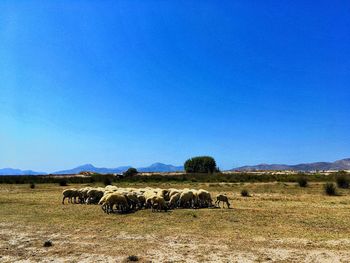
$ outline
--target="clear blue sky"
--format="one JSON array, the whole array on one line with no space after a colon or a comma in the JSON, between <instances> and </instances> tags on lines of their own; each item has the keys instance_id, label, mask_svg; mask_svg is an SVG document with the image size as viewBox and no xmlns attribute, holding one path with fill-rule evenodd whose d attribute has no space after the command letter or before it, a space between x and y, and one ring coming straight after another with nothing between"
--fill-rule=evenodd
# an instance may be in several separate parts
<instances>
[{"instance_id":1,"label":"clear blue sky","mask_svg":"<svg viewBox=\"0 0 350 263\"><path fill-rule=\"evenodd\" d=\"M174 164L182 164L186 158L197 155L213 155L222 169L248 164L267 163L295 163L325 160L330 161L350 156L350 1L269 1L13 1L1 0L0 6L0 167L53 171L88 163L98 166L113 167L122 165L145 166L157 161Z\"/></svg>"}]
</instances>

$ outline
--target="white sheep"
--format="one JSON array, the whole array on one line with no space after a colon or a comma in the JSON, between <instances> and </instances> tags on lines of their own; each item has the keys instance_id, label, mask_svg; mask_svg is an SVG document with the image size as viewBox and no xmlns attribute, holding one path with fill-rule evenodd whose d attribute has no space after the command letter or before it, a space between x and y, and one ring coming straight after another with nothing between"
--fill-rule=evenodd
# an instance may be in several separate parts
<instances>
[{"instance_id":1,"label":"white sheep","mask_svg":"<svg viewBox=\"0 0 350 263\"><path fill-rule=\"evenodd\" d=\"M123 195L114 193L112 194L111 194L106 197L105 203L107 210L106 208L106 213L114 212L113 211L114 204L116 206L117 210L124 212L128 211L129 210L129 206L126 197Z\"/></svg>"},{"instance_id":2,"label":"white sheep","mask_svg":"<svg viewBox=\"0 0 350 263\"><path fill-rule=\"evenodd\" d=\"M180 194L179 203L180 207L187 208L188 208L192 207L194 199L194 195L192 191L188 189L189 190L184 191Z\"/></svg>"},{"instance_id":3,"label":"white sheep","mask_svg":"<svg viewBox=\"0 0 350 263\"><path fill-rule=\"evenodd\" d=\"M170 198L169 202L168 205L169 203L169 208L174 208L178 207L178 202L180 198L180 195L182 194L178 193L174 193Z\"/></svg>"},{"instance_id":4,"label":"white sheep","mask_svg":"<svg viewBox=\"0 0 350 263\"><path fill-rule=\"evenodd\" d=\"M168 209L166 202L164 198L158 195L154 196L151 200L152 212L156 211L160 211L164 210L167 211Z\"/></svg>"}]
</instances>

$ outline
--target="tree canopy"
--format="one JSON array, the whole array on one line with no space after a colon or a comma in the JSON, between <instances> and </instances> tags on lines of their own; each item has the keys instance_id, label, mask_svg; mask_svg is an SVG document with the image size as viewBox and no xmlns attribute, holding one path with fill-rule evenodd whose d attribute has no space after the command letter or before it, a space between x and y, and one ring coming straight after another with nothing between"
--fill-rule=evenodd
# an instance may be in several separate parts
<instances>
[{"instance_id":1,"label":"tree canopy","mask_svg":"<svg viewBox=\"0 0 350 263\"><path fill-rule=\"evenodd\" d=\"M136 168L130 167L132 168L130 168L126 171L123 173L125 177L128 177L133 176L137 174L138 174L138 172Z\"/></svg>"},{"instance_id":2,"label":"tree canopy","mask_svg":"<svg viewBox=\"0 0 350 263\"><path fill-rule=\"evenodd\" d=\"M216 168L216 163L214 158L209 156L199 156L197 157L193 157L187 160L184 165L185 171L188 173L212 173L216 171L217 167Z\"/></svg>"}]
</instances>

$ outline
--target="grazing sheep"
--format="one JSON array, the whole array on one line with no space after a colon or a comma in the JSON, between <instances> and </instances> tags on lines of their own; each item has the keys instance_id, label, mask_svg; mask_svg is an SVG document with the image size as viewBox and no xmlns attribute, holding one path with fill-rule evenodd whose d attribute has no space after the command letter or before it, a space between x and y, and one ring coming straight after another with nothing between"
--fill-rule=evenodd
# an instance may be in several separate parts
<instances>
[{"instance_id":1,"label":"grazing sheep","mask_svg":"<svg viewBox=\"0 0 350 263\"><path fill-rule=\"evenodd\" d=\"M130 192L124 195L126 198L129 206L131 210L137 210L139 206L139 200L136 195L137 194L130 193Z\"/></svg>"},{"instance_id":2,"label":"grazing sheep","mask_svg":"<svg viewBox=\"0 0 350 263\"><path fill-rule=\"evenodd\" d=\"M194 195L192 191L188 190L185 191L184 191L180 194L179 203L180 207L187 208L188 208L192 207L194 199Z\"/></svg>"},{"instance_id":3,"label":"grazing sheep","mask_svg":"<svg viewBox=\"0 0 350 263\"><path fill-rule=\"evenodd\" d=\"M111 194L106 197L105 204L107 208L105 212L108 214L111 212L114 212L113 208L115 204L117 210L119 211L126 212L129 210L129 206L126 197L123 195L114 193L112 194Z\"/></svg>"},{"instance_id":4,"label":"grazing sheep","mask_svg":"<svg viewBox=\"0 0 350 263\"><path fill-rule=\"evenodd\" d=\"M167 211L168 209L168 207L166 203L164 198L158 195L155 195L151 200L151 202L152 212L157 211L163 211L161 210Z\"/></svg>"},{"instance_id":5,"label":"grazing sheep","mask_svg":"<svg viewBox=\"0 0 350 263\"><path fill-rule=\"evenodd\" d=\"M144 196L145 195L139 194L137 196L139 203L139 207L141 210L144 206L146 202L146 200Z\"/></svg>"},{"instance_id":6,"label":"grazing sheep","mask_svg":"<svg viewBox=\"0 0 350 263\"><path fill-rule=\"evenodd\" d=\"M212 200L211 195L208 191L201 189L199 190L198 190L196 194L197 194L197 202L199 207L202 208L207 207L211 207L212 205Z\"/></svg>"},{"instance_id":7,"label":"grazing sheep","mask_svg":"<svg viewBox=\"0 0 350 263\"><path fill-rule=\"evenodd\" d=\"M152 200L155 196L156 197L158 196L155 194L151 195L150 195L146 197L145 204L145 208L151 208L152 206Z\"/></svg>"},{"instance_id":8,"label":"grazing sheep","mask_svg":"<svg viewBox=\"0 0 350 263\"><path fill-rule=\"evenodd\" d=\"M105 188L105 190L113 191L117 191L118 189L118 187L116 186L111 185L107 185Z\"/></svg>"},{"instance_id":9,"label":"grazing sheep","mask_svg":"<svg viewBox=\"0 0 350 263\"><path fill-rule=\"evenodd\" d=\"M106 201L109 195L113 194L111 193L105 193L104 195L100 200L98 204L99 204L104 212L109 209L108 204L107 206Z\"/></svg>"},{"instance_id":10,"label":"grazing sheep","mask_svg":"<svg viewBox=\"0 0 350 263\"><path fill-rule=\"evenodd\" d=\"M104 194L104 189L102 188L92 188L94 189L90 189L87 193L87 198L86 203L89 204L98 204L98 203L103 196Z\"/></svg>"},{"instance_id":11,"label":"grazing sheep","mask_svg":"<svg viewBox=\"0 0 350 263\"><path fill-rule=\"evenodd\" d=\"M174 194L170 197L170 199L168 204L169 206L169 208L177 208L178 206L178 202L180 198L181 193L180 195L180 193L176 193Z\"/></svg>"},{"instance_id":12,"label":"grazing sheep","mask_svg":"<svg viewBox=\"0 0 350 263\"><path fill-rule=\"evenodd\" d=\"M76 197L79 197L80 195L79 191L78 190L73 188L74 189L67 189L62 192L63 195L62 204L64 204L65 199L68 198L68 203L72 203L73 199L75 204L76 202Z\"/></svg>"},{"instance_id":13,"label":"grazing sheep","mask_svg":"<svg viewBox=\"0 0 350 263\"><path fill-rule=\"evenodd\" d=\"M62 192L63 196L62 203L63 205L68 197L68 203L77 203L76 197L79 203L94 204L99 204L105 213L110 213L115 211L115 208L117 211L126 212L131 210L135 211L144 208L151 208L153 212L179 208L204 208L213 206L211 195L208 191L201 189L197 190L188 188L180 189L171 188L167 189L147 187L141 188L133 188L129 187L125 188L109 185L104 188L100 187L95 188L91 187L86 187L78 189L67 189ZM225 195L218 195L214 204L220 206L220 202L226 203L227 207L231 207Z\"/></svg>"},{"instance_id":14,"label":"grazing sheep","mask_svg":"<svg viewBox=\"0 0 350 263\"><path fill-rule=\"evenodd\" d=\"M170 197L169 196L169 191L165 189L160 189L160 191L158 191L158 195L162 197L167 201L169 201Z\"/></svg>"},{"instance_id":15,"label":"grazing sheep","mask_svg":"<svg viewBox=\"0 0 350 263\"><path fill-rule=\"evenodd\" d=\"M230 208L230 204L228 200L228 197L225 195L220 194L216 196L216 200L215 204L219 206L220 208L220 202L223 202L223 209L226 202L227 207Z\"/></svg>"},{"instance_id":16,"label":"grazing sheep","mask_svg":"<svg viewBox=\"0 0 350 263\"><path fill-rule=\"evenodd\" d=\"M86 203L88 197L87 196L88 191L93 188L91 187L86 187L79 190L80 191L82 196L81 197L81 203Z\"/></svg>"}]
</instances>

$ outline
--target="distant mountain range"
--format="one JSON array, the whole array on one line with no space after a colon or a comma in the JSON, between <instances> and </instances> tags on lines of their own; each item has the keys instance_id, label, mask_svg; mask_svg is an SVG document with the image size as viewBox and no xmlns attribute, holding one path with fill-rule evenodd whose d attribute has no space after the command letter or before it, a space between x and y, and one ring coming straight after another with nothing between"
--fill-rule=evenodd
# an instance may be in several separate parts
<instances>
[{"instance_id":1,"label":"distant mountain range","mask_svg":"<svg viewBox=\"0 0 350 263\"><path fill-rule=\"evenodd\" d=\"M125 166L114 168L100 168L96 167L91 164L86 164L74 168L72 169L58 171L51 173L54 174L77 174L84 171L91 172L99 173L103 174L112 173L121 173L125 171L132 166Z\"/></svg>"},{"instance_id":2,"label":"distant mountain range","mask_svg":"<svg viewBox=\"0 0 350 263\"><path fill-rule=\"evenodd\" d=\"M306 163L293 165L279 164L262 164L250 166L244 166L235 168L230 171L243 171L266 170L287 170L304 171L327 170L350 170L350 158L348 158L332 162L324 162ZM72 169L54 172L51 174L77 174L84 171L94 172L103 174L110 173L122 173L132 166L123 166L115 168L100 168L96 167L91 164L84 164L86 165L79 166ZM177 166L160 163L155 163L147 167L136 168L140 172L169 172L184 171L184 166ZM44 175L48 173L42 172L38 172L30 170L24 170L8 168L3 168L5 169L0 169L0 175Z\"/></svg>"},{"instance_id":3,"label":"distant mountain range","mask_svg":"<svg viewBox=\"0 0 350 263\"><path fill-rule=\"evenodd\" d=\"M47 174L44 172L38 172L30 170L24 170L8 168L2 168L4 169L0 169L0 175L40 175Z\"/></svg>"},{"instance_id":4,"label":"distant mountain range","mask_svg":"<svg viewBox=\"0 0 350 263\"><path fill-rule=\"evenodd\" d=\"M120 173L124 172L132 166L123 166L115 168L99 168L95 167L91 164L87 164L68 170L59 171L52 173L55 174L76 174L81 172L84 171L94 172L103 174L110 173ZM140 172L169 172L182 171L184 170L183 166L177 166L169 165L161 163L155 163L147 167L136 168Z\"/></svg>"},{"instance_id":5,"label":"distant mountain range","mask_svg":"<svg viewBox=\"0 0 350 263\"><path fill-rule=\"evenodd\" d=\"M91 164L84 164L86 165L79 166L72 169L57 171L50 174L77 174L81 172L86 171L104 174L109 173L123 173L132 166L123 166L115 168L100 168L96 167ZM182 171L184 170L183 166L177 166L160 163L155 163L147 167L136 168L140 172L171 172ZM30 170L24 170L8 168L3 168L5 169L0 169L0 176L3 175L44 175L48 173L42 172L37 172Z\"/></svg>"},{"instance_id":6,"label":"distant mountain range","mask_svg":"<svg viewBox=\"0 0 350 263\"><path fill-rule=\"evenodd\" d=\"M136 169L141 172L173 172L184 171L184 167L182 166L177 166L169 165L161 163L155 163L147 167L140 168Z\"/></svg>"},{"instance_id":7,"label":"distant mountain range","mask_svg":"<svg viewBox=\"0 0 350 263\"><path fill-rule=\"evenodd\" d=\"M327 170L350 170L350 158L339 160L338 160L334 162L325 162L305 163L293 165L279 164L262 164L250 166L246 166L238 167L231 170L235 171L242 171L265 170L285 170L304 171Z\"/></svg>"}]
</instances>

